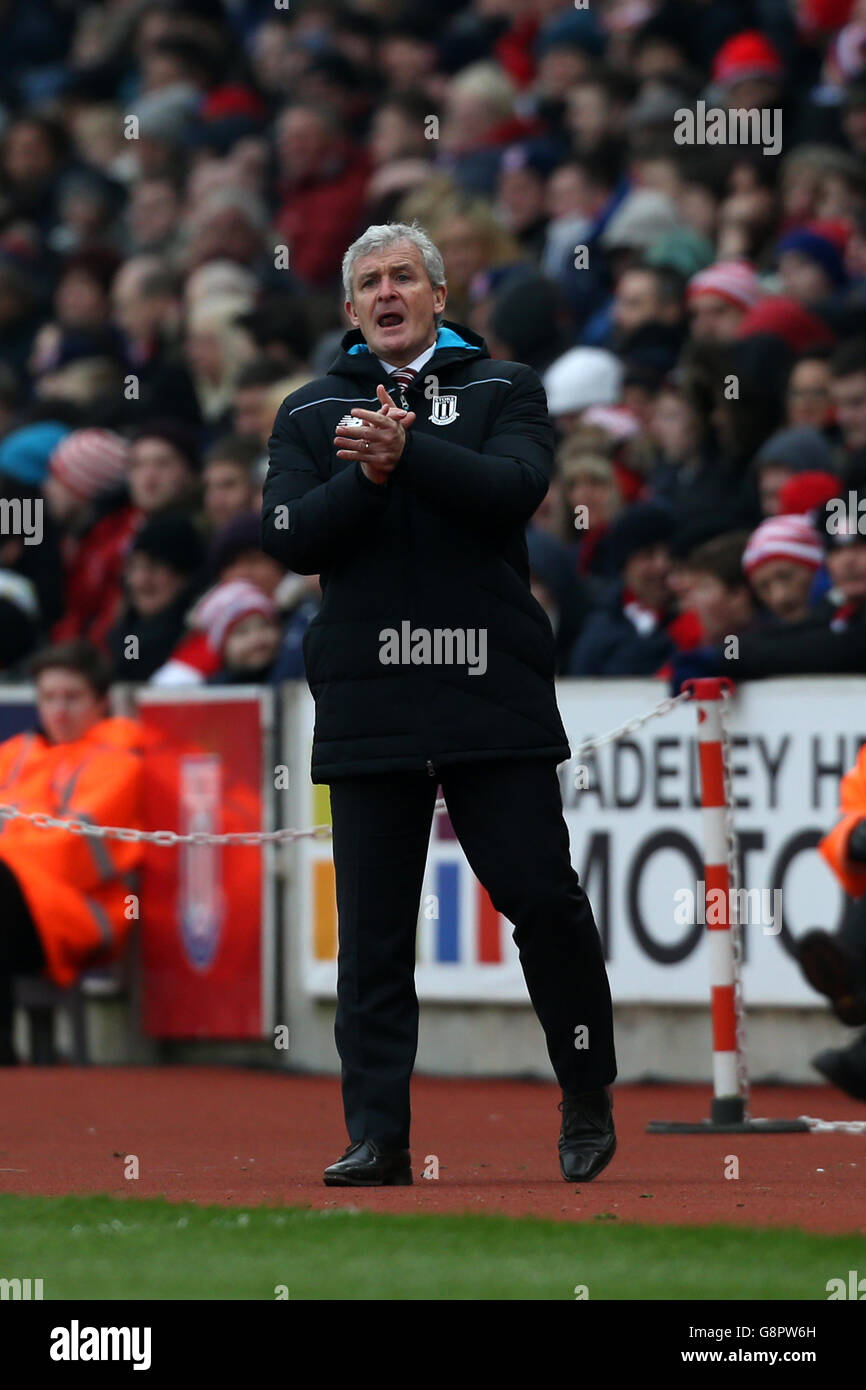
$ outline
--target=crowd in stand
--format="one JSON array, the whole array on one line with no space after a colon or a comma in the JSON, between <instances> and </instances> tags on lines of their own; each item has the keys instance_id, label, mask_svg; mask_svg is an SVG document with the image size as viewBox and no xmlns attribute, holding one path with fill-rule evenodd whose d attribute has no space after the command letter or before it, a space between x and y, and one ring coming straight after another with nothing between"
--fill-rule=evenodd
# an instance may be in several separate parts
<instances>
[{"instance_id":1,"label":"crowd in stand","mask_svg":"<svg viewBox=\"0 0 866 1390\"><path fill-rule=\"evenodd\" d=\"M595 0L584 8L561 0L291 0L0 1L0 679L18 680L42 644L87 637L112 660L116 680L160 683L269 682L304 676L302 639L321 598L317 578L288 573L260 548L261 493L274 414L287 394L327 370L348 327L339 274L344 249L368 224L417 220L442 250L449 282L445 318L483 335L492 357L527 362L543 379L557 439L555 479L527 534L533 589L552 620L561 675L652 675L673 683L711 671L741 679L811 671L866 672L866 0ZM764 114L724 141L723 112ZM682 111L696 114L684 141Z\"/></svg>"}]
</instances>

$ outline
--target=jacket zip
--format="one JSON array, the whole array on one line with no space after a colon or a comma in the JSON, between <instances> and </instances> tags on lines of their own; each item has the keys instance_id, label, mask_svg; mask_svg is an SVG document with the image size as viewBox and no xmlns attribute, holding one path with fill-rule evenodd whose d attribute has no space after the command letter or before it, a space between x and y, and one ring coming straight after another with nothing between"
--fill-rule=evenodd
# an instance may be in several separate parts
<instances>
[{"instance_id":1,"label":"jacket zip","mask_svg":"<svg viewBox=\"0 0 866 1390\"><path fill-rule=\"evenodd\" d=\"M401 385L399 388L399 403L402 409L410 410L411 406L407 398L406 391ZM426 767L428 775L434 778L438 776L432 760L426 759ZM410 545L406 554L411 557L414 553L414 548ZM414 380L409 387L410 390L415 389L416 382ZM409 563L414 578L414 567L410 558ZM410 592L414 593L414 581L410 587ZM408 508L408 496L405 502ZM410 615L410 626L412 621L412 615Z\"/></svg>"}]
</instances>

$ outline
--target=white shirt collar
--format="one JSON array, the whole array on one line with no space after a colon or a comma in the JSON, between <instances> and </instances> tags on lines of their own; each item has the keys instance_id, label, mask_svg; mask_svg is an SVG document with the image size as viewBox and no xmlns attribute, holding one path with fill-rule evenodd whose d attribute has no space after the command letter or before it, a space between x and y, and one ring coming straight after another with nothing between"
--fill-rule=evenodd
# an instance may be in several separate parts
<instances>
[{"instance_id":1,"label":"white shirt collar","mask_svg":"<svg viewBox=\"0 0 866 1390\"><path fill-rule=\"evenodd\" d=\"M409 364L406 364L408 368L412 368L417 372L432 356L437 346L437 342L435 339L434 342ZM398 370L403 370L386 362L382 359L378 359L384 369L389 375Z\"/></svg>"}]
</instances>

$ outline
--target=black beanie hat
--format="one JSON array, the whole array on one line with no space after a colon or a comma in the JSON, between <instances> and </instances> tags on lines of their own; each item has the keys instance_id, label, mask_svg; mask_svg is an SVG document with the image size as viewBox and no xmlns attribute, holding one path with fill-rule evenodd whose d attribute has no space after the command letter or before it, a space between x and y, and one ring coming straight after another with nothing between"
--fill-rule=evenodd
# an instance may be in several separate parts
<instances>
[{"instance_id":1,"label":"black beanie hat","mask_svg":"<svg viewBox=\"0 0 866 1390\"><path fill-rule=\"evenodd\" d=\"M199 533L192 521L184 516L154 516L144 524L133 540L131 551L145 554L182 575L192 575L203 563L203 548Z\"/></svg>"},{"instance_id":2,"label":"black beanie hat","mask_svg":"<svg viewBox=\"0 0 866 1390\"><path fill-rule=\"evenodd\" d=\"M183 456L188 466L192 471L197 472L201 470L201 453L195 429L179 421L171 419L153 419L139 426L131 441L133 445L143 439L150 438L162 439L168 443Z\"/></svg>"},{"instance_id":3,"label":"black beanie hat","mask_svg":"<svg viewBox=\"0 0 866 1390\"><path fill-rule=\"evenodd\" d=\"M547 365L564 348L558 320L558 292L553 283L541 274L531 272L516 274L508 278L496 295L490 313L490 328L514 352L516 360L535 367Z\"/></svg>"},{"instance_id":4,"label":"black beanie hat","mask_svg":"<svg viewBox=\"0 0 866 1390\"><path fill-rule=\"evenodd\" d=\"M743 516L735 511L728 512L721 510L708 515L703 513L689 517L679 524L671 541L671 553L678 561L687 561L689 555L699 546L716 537L747 525Z\"/></svg>"},{"instance_id":5,"label":"black beanie hat","mask_svg":"<svg viewBox=\"0 0 866 1390\"><path fill-rule=\"evenodd\" d=\"M617 568L621 570L630 558L641 550L660 544L670 544L675 530L675 517L669 508L655 501L643 501L632 504L616 518L608 534L611 554Z\"/></svg>"},{"instance_id":6,"label":"black beanie hat","mask_svg":"<svg viewBox=\"0 0 866 1390\"><path fill-rule=\"evenodd\" d=\"M262 551L262 527L261 518L257 512L242 513L227 523L217 532L210 549L209 560L213 572L218 575L241 555L251 551Z\"/></svg>"}]
</instances>

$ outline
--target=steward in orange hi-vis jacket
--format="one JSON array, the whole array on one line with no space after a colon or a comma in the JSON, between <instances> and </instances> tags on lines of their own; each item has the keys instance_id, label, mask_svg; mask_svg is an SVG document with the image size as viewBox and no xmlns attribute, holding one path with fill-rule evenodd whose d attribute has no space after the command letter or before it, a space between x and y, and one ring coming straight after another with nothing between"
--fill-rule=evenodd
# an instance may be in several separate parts
<instances>
[{"instance_id":1,"label":"steward in orange hi-vis jacket","mask_svg":"<svg viewBox=\"0 0 866 1390\"><path fill-rule=\"evenodd\" d=\"M0 858L16 875L42 942L48 974L60 986L70 985L93 959L112 959L121 952L132 920L138 915L129 911L128 895L136 891L134 873L141 859L142 845L35 826L31 821L15 818L0 820ZM52 745L41 732L23 733L0 745L0 802L13 804L20 810L96 824L140 828L141 759L141 729L133 720L109 717L92 726L80 739Z\"/></svg>"},{"instance_id":2,"label":"steward in orange hi-vis jacket","mask_svg":"<svg viewBox=\"0 0 866 1390\"><path fill-rule=\"evenodd\" d=\"M69 987L85 967L118 957L137 912L134 873L141 858L141 844L99 838L57 828L47 829L21 817L0 819L0 1067L18 1062L13 1040L14 978L44 972L60 986ZM113 674L112 664L92 643L78 638L40 651L30 662L36 684L37 728L0 744L0 801L25 813L108 826L141 828L142 729L130 720L109 717L108 697Z\"/></svg>"},{"instance_id":3,"label":"steward in orange hi-vis jacket","mask_svg":"<svg viewBox=\"0 0 866 1390\"><path fill-rule=\"evenodd\" d=\"M852 847L851 840L858 823L866 819L866 744L860 750L855 764L842 779L840 793L842 818L819 844L819 851L833 870L848 894L855 899L866 893L866 865L860 852L859 836Z\"/></svg>"},{"instance_id":4,"label":"steward in orange hi-vis jacket","mask_svg":"<svg viewBox=\"0 0 866 1390\"><path fill-rule=\"evenodd\" d=\"M855 1026L866 1023L866 861L866 749L860 749L855 765L843 778L841 784L841 819L819 843L819 851L836 875L848 896L840 924L833 932L817 926L799 937L796 943L796 956L804 976L813 987L828 998L837 1017L846 1025ZM866 1093L866 1070L862 1082L852 1083L849 1075L853 1061L844 1053L829 1050L812 1060L817 1069L850 1094ZM865 1057L855 1065L861 1070L866 1063Z\"/></svg>"},{"instance_id":5,"label":"steward in orange hi-vis jacket","mask_svg":"<svg viewBox=\"0 0 866 1390\"><path fill-rule=\"evenodd\" d=\"M825 994L840 1021L854 1028L866 1024L866 745L860 749L855 765L842 779L840 793L842 817L819 844L820 853L833 870L848 895L841 922L835 932L814 927L796 942L796 955L805 978L820 993ZM866 1102L866 1031L846 1048L826 1048L812 1059L812 1065L834 1085L853 1098Z\"/></svg>"}]
</instances>

